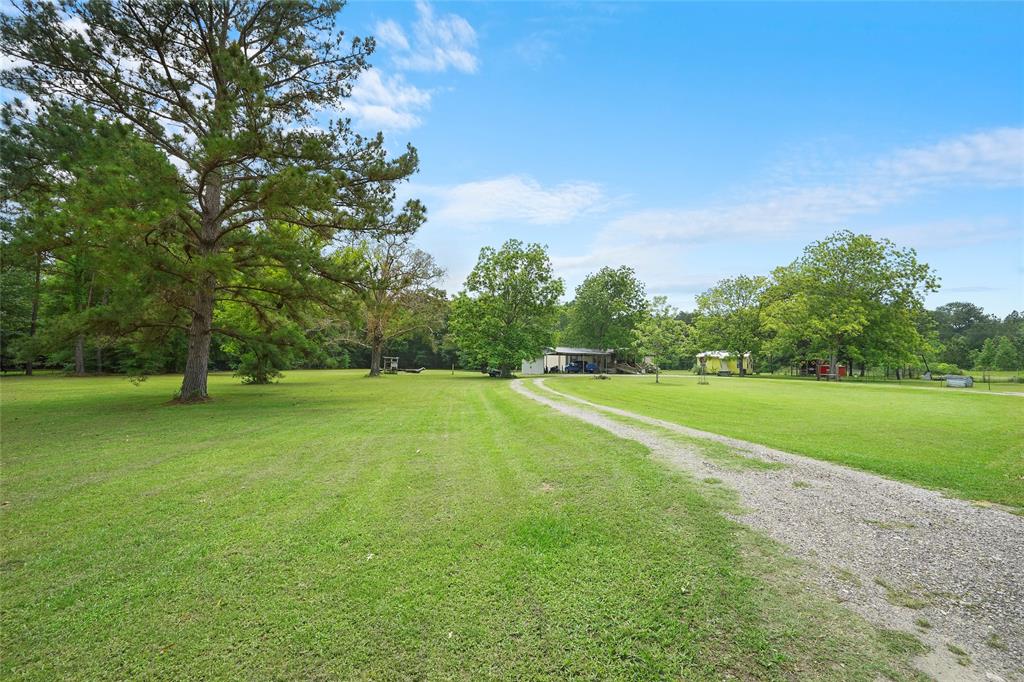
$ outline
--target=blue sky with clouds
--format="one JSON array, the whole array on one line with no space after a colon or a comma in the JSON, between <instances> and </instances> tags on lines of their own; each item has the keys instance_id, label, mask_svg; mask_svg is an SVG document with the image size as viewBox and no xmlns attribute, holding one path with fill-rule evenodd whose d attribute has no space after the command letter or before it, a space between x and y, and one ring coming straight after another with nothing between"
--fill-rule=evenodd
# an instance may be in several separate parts
<instances>
[{"instance_id":1,"label":"blue sky with clouds","mask_svg":"<svg viewBox=\"0 0 1024 682\"><path fill-rule=\"evenodd\" d=\"M338 23L350 33L377 36L374 70L361 78L348 113L362 131L383 130L396 148L410 140L421 152L422 167L408 191L428 204L430 220L417 240L449 270L448 288L457 291L481 247L513 237L546 243L570 289L601 265L631 265L654 294L665 294L683 309L692 306L693 295L726 275L764 273L797 257L803 245L841 227L885 237L913 248L942 275L943 289L929 304L969 299L1000 315L1024 306L1024 4L824 4L351 3Z\"/></svg>"}]
</instances>

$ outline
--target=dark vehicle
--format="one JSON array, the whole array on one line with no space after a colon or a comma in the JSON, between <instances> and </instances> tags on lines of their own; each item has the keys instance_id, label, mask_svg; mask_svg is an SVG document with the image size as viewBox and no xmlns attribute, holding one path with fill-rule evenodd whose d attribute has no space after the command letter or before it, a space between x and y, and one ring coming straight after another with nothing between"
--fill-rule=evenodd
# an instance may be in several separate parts
<instances>
[{"instance_id":1,"label":"dark vehicle","mask_svg":"<svg viewBox=\"0 0 1024 682\"><path fill-rule=\"evenodd\" d=\"M583 364L585 363L574 361L566 365L563 371L566 373L576 374L581 373L593 374L599 372L599 368L597 364L592 362Z\"/></svg>"}]
</instances>

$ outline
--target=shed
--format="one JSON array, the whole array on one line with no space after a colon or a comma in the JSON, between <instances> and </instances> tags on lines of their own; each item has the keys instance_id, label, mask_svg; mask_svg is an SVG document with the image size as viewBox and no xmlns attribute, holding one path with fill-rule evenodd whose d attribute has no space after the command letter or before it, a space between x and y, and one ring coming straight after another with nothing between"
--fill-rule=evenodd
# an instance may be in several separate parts
<instances>
[{"instance_id":1,"label":"shed","mask_svg":"<svg viewBox=\"0 0 1024 682\"><path fill-rule=\"evenodd\" d=\"M706 359L706 373L711 374L739 374L738 359L737 354L730 351L718 350L716 351L705 351L697 354L696 357L699 363L702 358ZM752 360L752 356L750 352L743 353L743 374L749 374L753 372Z\"/></svg>"}]
</instances>

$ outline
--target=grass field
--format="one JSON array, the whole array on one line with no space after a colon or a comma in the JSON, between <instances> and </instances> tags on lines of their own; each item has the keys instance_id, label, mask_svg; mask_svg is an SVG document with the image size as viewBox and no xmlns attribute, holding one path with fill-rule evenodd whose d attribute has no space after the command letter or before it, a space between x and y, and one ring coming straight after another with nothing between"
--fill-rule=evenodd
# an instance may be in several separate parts
<instances>
[{"instance_id":1,"label":"grass field","mask_svg":"<svg viewBox=\"0 0 1024 682\"><path fill-rule=\"evenodd\" d=\"M366 379L356 372L293 372L276 386L242 386L228 376L211 376L212 403L188 406L166 405L180 379L158 376L137 387L120 378L7 378L2 381L2 521L0 675L3 679L221 679L624 678L641 679L802 678L867 679L907 675L906 660L921 647L909 636L874 629L796 581L797 568L766 542L721 515L733 503L718 487L690 479L651 460L644 448L583 424L559 418L509 390L508 383L474 375L429 374ZM663 396L693 389L666 385Z\"/></svg>"},{"instance_id":2,"label":"grass field","mask_svg":"<svg viewBox=\"0 0 1024 682\"><path fill-rule=\"evenodd\" d=\"M979 395L966 391L918 391L909 386L709 377L709 384L703 386L692 376L670 376L657 385L652 377L620 377L608 382L569 378L548 378L549 386L603 404L825 460L837 462L971 499L1024 508L1024 397Z\"/></svg>"}]
</instances>

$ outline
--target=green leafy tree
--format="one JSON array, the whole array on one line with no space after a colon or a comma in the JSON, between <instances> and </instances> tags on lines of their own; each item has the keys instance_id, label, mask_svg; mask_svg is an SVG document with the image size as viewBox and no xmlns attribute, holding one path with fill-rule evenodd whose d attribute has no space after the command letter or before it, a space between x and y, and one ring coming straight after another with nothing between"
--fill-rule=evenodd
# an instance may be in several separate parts
<instances>
[{"instance_id":1,"label":"green leafy tree","mask_svg":"<svg viewBox=\"0 0 1024 682\"><path fill-rule=\"evenodd\" d=\"M25 367L26 374L32 374L34 353L28 351L27 347L34 336L35 317L38 313L38 285L35 258L27 259L20 258L21 254L5 245L0 245L0 327L0 369L7 371L21 365Z\"/></svg>"},{"instance_id":2,"label":"green leafy tree","mask_svg":"<svg viewBox=\"0 0 1024 682\"><path fill-rule=\"evenodd\" d=\"M295 315L282 315L271 306L261 308L230 302L222 302L215 312L215 323L221 328L230 328L238 331L221 342L221 350L229 356L235 374L246 384L265 385L282 376L282 370L292 367L303 352L308 351L308 341L301 324L297 320Z\"/></svg>"},{"instance_id":3,"label":"green leafy tree","mask_svg":"<svg viewBox=\"0 0 1024 682\"><path fill-rule=\"evenodd\" d=\"M258 310L268 295L282 305L286 299L315 294L316 277L342 280L349 275L332 271L324 249L343 231L373 230L377 215L391 204L394 184L416 171L415 150L389 159L381 135L367 139L354 134L343 117L320 129L312 118L316 112L341 110L374 45L373 40L348 39L334 28L341 0L206 2L182 0L168 3L73 0L59 4L24 0L16 12L0 16L0 50L19 64L0 73L0 85L27 94L37 102L72 101L85 104L129 125L138 137L162 151L180 170L174 182L184 206L154 230L148 225L116 242L120 251L131 253L122 266L137 269L141 295L129 319L135 329L172 326L188 333L188 349L180 400L205 400L212 335L239 332L214 325L216 303L226 300ZM271 269L288 277L264 277Z\"/></svg>"},{"instance_id":4,"label":"green leafy tree","mask_svg":"<svg viewBox=\"0 0 1024 682\"><path fill-rule=\"evenodd\" d=\"M620 351L631 347L633 343L632 331L648 312L645 287L637 278L632 268L622 266L618 268L605 267L587 277L576 289L576 297L569 310L568 324L564 337L569 344Z\"/></svg>"},{"instance_id":5,"label":"green leafy tree","mask_svg":"<svg viewBox=\"0 0 1024 682\"><path fill-rule=\"evenodd\" d=\"M774 284L766 314L770 321L767 326L774 334L800 353L827 357L833 373L844 350L857 349L859 354L874 361L896 364L918 357L924 345L919 323L923 313L924 294L938 290L938 279L929 266L918 261L913 249L901 249L885 238L878 240L844 230L807 246L802 256L791 265L773 271Z\"/></svg>"},{"instance_id":6,"label":"green leafy tree","mask_svg":"<svg viewBox=\"0 0 1024 682\"><path fill-rule=\"evenodd\" d=\"M1012 371L1020 368L1019 360L1016 348L1010 338L1006 336L1001 336L994 344L992 363L995 369L1005 371Z\"/></svg>"},{"instance_id":7,"label":"green leafy tree","mask_svg":"<svg viewBox=\"0 0 1024 682\"><path fill-rule=\"evenodd\" d=\"M956 301L938 307L930 313L935 322L939 340L945 343L958 336L963 339L968 349L972 350L980 348L985 338L997 335L1000 321L994 316L986 313L980 306L967 302Z\"/></svg>"},{"instance_id":8,"label":"green leafy tree","mask_svg":"<svg viewBox=\"0 0 1024 682\"><path fill-rule=\"evenodd\" d=\"M996 355L997 348L996 343L991 337L983 341L981 348L972 352L972 368L983 372L983 376L988 377L988 373L995 369Z\"/></svg>"},{"instance_id":9,"label":"green leafy tree","mask_svg":"<svg viewBox=\"0 0 1024 682\"><path fill-rule=\"evenodd\" d=\"M452 301L449 321L450 337L457 346L465 362L498 368L506 378L524 360L538 357L552 343L559 299L565 291L562 280L554 277L546 248L538 244L525 245L521 240L511 239L499 249L484 247L474 268L467 278L463 289Z\"/></svg>"},{"instance_id":10,"label":"green leafy tree","mask_svg":"<svg viewBox=\"0 0 1024 682\"><path fill-rule=\"evenodd\" d=\"M656 383L660 383L660 368L664 365L671 364L688 353L688 338L689 326L678 316L678 311L667 303L667 297L660 296L654 298L649 308L649 314L633 330L635 349L639 356L651 358L655 368Z\"/></svg>"},{"instance_id":11,"label":"green leafy tree","mask_svg":"<svg viewBox=\"0 0 1024 682\"><path fill-rule=\"evenodd\" d=\"M762 318L763 297L770 283L769 278L762 276L740 276L722 280L710 289L697 296L697 312L694 322L694 335L697 343L703 346L703 350L729 350L737 356L740 376L744 374L744 355L748 352L753 354L759 352L764 333Z\"/></svg>"},{"instance_id":12,"label":"green leafy tree","mask_svg":"<svg viewBox=\"0 0 1024 682\"><path fill-rule=\"evenodd\" d=\"M122 286L125 273L123 258L115 258L124 229L156 229L159 219L177 208L173 168L162 154L140 140L127 126L98 118L93 111L80 107L63 107L52 103L33 115L16 103L9 103L2 109L3 125L0 140L0 196L4 204L4 249L35 271L28 361L48 345L52 351L73 343L74 373L85 374L85 338L102 339L112 292L123 291L129 301L139 294L133 286ZM49 295L43 340L35 339L43 294ZM102 345L97 342L97 370L102 368Z\"/></svg>"},{"instance_id":13,"label":"green leafy tree","mask_svg":"<svg viewBox=\"0 0 1024 682\"><path fill-rule=\"evenodd\" d=\"M370 376L380 376L383 351L390 343L417 333L430 333L442 324L446 303L445 295L435 287L444 274L431 255L411 245L411 227L400 234L389 234L377 240L364 240L356 245L362 261L361 272L354 287L355 300L353 333L347 336L350 341L370 350ZM395 217L396 221L422 222L422 214L406 214Z\"/></svg>"},{"instance_id":14,"label":"green leafy tree","mask_svg":"<svg viewBox=\"0 0 1024 682\"><path fill-rule=\"evenodd\" d=\"M965 337L961 335L957 335L950 338L942 344L940 355L940 359L945 362L960 367L971 368L971 349Z\"/></svg>"}]
</instances>

